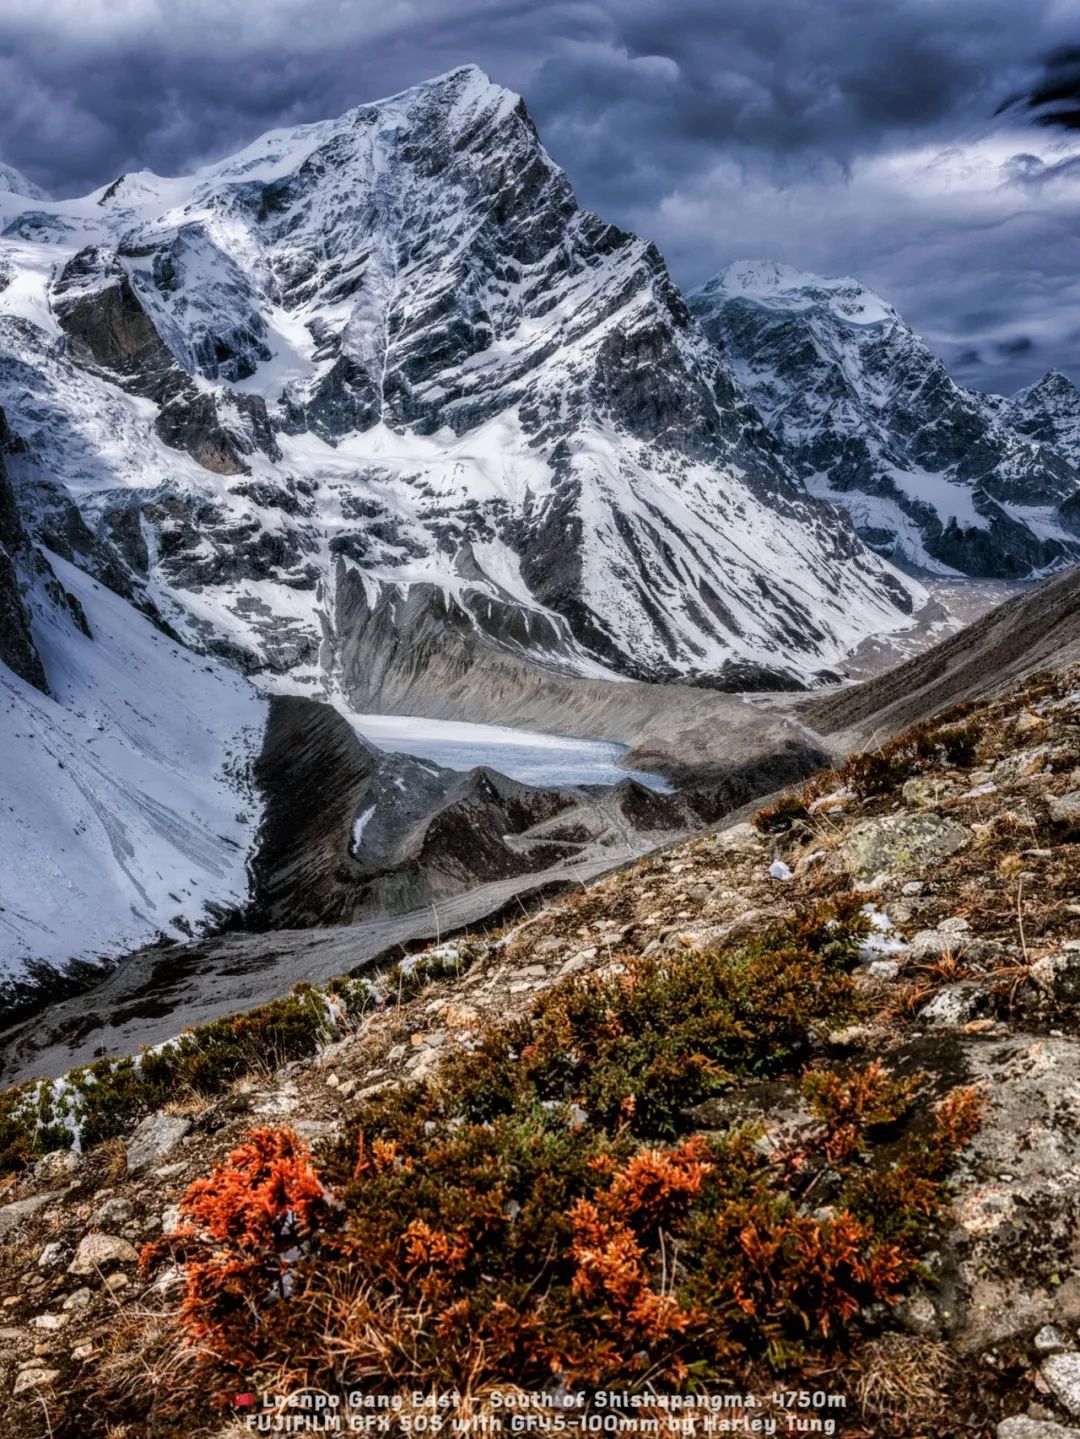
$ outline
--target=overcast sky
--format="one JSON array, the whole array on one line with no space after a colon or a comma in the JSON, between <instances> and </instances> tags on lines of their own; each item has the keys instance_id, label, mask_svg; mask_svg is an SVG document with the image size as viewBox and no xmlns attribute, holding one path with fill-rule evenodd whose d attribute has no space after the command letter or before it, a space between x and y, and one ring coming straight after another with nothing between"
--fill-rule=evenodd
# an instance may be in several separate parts
<instances>
[{"instance_id":1,"label":"overcast sky","mask_svg":"<svg viewBox=\"0 0 1080 1439\"><path fill-rule=\"evenodd\" d=\"M824 273L853 273L887 296L968 384L1009 392L1055 365L1080 380L1080 136L1073 113L1051 124L1080 66L1063 48L1080 45L1080 0L260 0L0 0L0 157L58 196L84 192L132 167L177 174L236 149L270 126L327 117L471 60L525 96L550 153L568 171L584 204L659 243L680 283L694 286L734 258L768 256ZM1041 83L1048 106L1031 107Z\"/></svg>"}]
</instances>

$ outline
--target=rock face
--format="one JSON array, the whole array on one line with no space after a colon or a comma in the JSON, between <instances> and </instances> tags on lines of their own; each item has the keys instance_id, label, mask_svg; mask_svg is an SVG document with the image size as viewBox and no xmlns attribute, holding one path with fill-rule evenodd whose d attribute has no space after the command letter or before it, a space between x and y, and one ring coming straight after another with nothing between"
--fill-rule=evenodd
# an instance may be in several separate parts
<instances>
[{"instance_id":1,"label":"rock face","mask_svg":"<svg viewBox=\"0 0 1080 1439\"><path fill-rule=\"evenodd\" d=\"M1080 397L1064 377L1050 377L1007 404L964 390L889 304L852 278L825 278L763 260L733 263L688 299L706 331L742 381L777 441L811 490L847 508L862 538L879 551L933 572L1017 578L1080 557L1080 533L1071 519L1080 495L1077 436Z\"/></svg>"},{"instance_id":2,"label":"rock face","mask_svg":"<svg viewBox=\"0 0 1080 1439\"><path fill-rule=\"evenodd\" d=\"M257 669L322 675L347 662L361 629L424 622L473 662L475 642L572 673L691 679L724 688L811 682L869 633L901 626L921 594L863 546L837 512L810 496L777 451L732 373L698 328L654 247L579 209L567 179L545 152L521 100L468 67L332 121L273 133L186 181L133 173L83 200L48 203L0 196L0 262L27 281L0 294L0 395L29 444L19 482L53 476L72 490L91 530L114 544L133 588L158 596L185 637ZM55 266L49 282L38 262L44 243ZM108 381L149 404L134 408Z\"/></svg>"},{"instance_id":3,"label":"rock face","mask_svg":"<svg viewBox=\"0 0 1080 1439\"><path fill-rule=\"evenodd\" d=\"M5 442L9 437L2 410L0 412L0 660L20 677L41 690L47 691L47 683L43 666L32 637L29 611L22 593L24 580L19 571L30 555L24 530L20 520L15 498L4 464Z\"/></svg>"}]
</instances>

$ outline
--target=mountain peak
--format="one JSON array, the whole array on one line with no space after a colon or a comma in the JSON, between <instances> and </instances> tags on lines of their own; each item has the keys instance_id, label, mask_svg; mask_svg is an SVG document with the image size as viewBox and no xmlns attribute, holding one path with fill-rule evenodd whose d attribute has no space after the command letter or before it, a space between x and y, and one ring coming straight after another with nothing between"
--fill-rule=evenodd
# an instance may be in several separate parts
<instances>
[{"instance_id":1,"label":"mountain peak","mask_svg":"<svg viewBox=\"0 0 1080 1439\"><path fill-rule=\"evenodd\" d=\"M852 276L829 277L802 270L788 264L767 259L744 259L731 262L692 296L701 303L725 302L740 299L775 309L803 311L815 308L827 309L836 319L851 325L869 325L899 320L897 312L873 291Z\"/></svg>"},{"instance_id":2,"label":"mountain peak","mask_svg":"<svg viewBox=\"0 0 1080 1439\"><path fill-rule=\"evenodd\" d=\"M1080 391L1071 379L1058 369L1052 367L1037 381L1015 392L1010 398L1010 404L1022 406L1033 403L1044 403L1049 399L1062 400L1080 406Z\"/></svg>"}]
</instances>

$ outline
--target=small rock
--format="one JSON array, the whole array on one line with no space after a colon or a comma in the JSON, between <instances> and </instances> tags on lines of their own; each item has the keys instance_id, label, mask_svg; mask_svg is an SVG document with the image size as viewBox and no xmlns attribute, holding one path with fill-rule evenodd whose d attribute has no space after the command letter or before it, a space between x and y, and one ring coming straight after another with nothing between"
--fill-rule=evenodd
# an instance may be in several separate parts
<instances>
[{"instance_id":1,"label":"small rock","mask_svg":"<svg viewBox=\"0 0 1080 1439\"><path fill-rule=\"evenodd\" d=\"M72 1359L76 1361L81 1361L93 1355L94 1351L94 1347L92 1342L84 1342L74 1347L71 1354Z\"/></svg>"},{"instance_id":2,"label":"small rock","mask_svg":"<svg viewBox=\"0 0 1080 1439\"><path fill-rule=\"evenodd\" d=\"M52 1191L40 1194L0 1207L0 1238L4 1236L58 1197L59 1191Z\"/></svg>"},{"instance_id":3,"label":"small rock","mask_svg":"<svg viewBox=\"0 0 1080 1439\"><path fill-rule=\"evenodd\" d=\"M1080 1439L1080 1430L1070 1427L1063 1426L1055 1422L1023 1416L1017 1416L1003 1420L996 1428L996 1439Z\"/></svg>"},{"instance_id":4,"label":"small rock","mask_svg":"<svg viewBox=\"0 0 1080 1439\"><path fill-rule=\"evenodd\" d=\"M104 1281L105 1286L110 1292L114 1293L126 1287L130 1284L130 1278L121 1271L115 1271L106 1277Z\"/></svg>"},{"instance_id":5,"label":"small rock","mask_svg":"<svg viewBox=\"0 0 1080 1439\"><path fill-rule=\"evenodd\" d=\"M772 879L780 881L787 881L793 879L793 872L786 863L778 859L772 862L769 869L769 875Z\"/></svg>"},{"instance_id":6,"label":"small rock","mask_svg":"<svg viewBox=\"0 0 1080 1439\"><path fill-rule=\"evenodd\" d=\"M886 959L872 961L867 968L867 972L870 977L877 980L888 981L894 980L898 977L900 967L898 961Z\"/></svg>"},{"instance_id":7,"label":"small rock","mask_svg":"<svg viewBox=\"0 0 1080 1439\"><path fill-rule=\"evenodd\" d=\"M1040 1371L1058 1402L1073 1416L1080 1415L1080 1352L1065 1352L1051 1355L1042 1362Z\"/></svg>"},{"instance_id":8,"label":"small rock","mask_svg":"<svg viewBox=\"0 0 1080 1439\"><path fill-rule=\"evenodd\" d=\"M1080 828L1080 788L1059 797L1051 797L1049 801L1049 809L1051 818L1055 824L1062 825L1070 829Z\"/></svg>"},{"instance_id":9,"label":"small rock","mask_svg":"<svg viewBox=\"0 0 1080 1439\"><path fill-rule=\"evenodd\" d=\"M179 1228L181 1217L179 1205L173 1204L165 1207L160 1218L161 1233L168 1235L173 1233Z\"/></svg>"},{"instance_id":10,"label":"small rock","mask_svg":"<svg viewBox=\"0 0 1080 1439\"><path fill-rule=\"evenodd\" d=\"M171 1152L191 1130L191 1120L158 1113L146 1117L135 1130L127 1148L127 1167L129 1173L136 1173L155 1164Z\"/></svg>"},{"instance_id":11,"label":"small rock","mask_svg":"<svg viewBox=\"0 0 1080 1439\"><path fill-rule=\"evenodd\" d=\"M50 1180L64 1180L79 1167L81 1156L72 1150L54 1150L42 1157L34 1166L33 1172L36 1178Z\"/></svg>"},{"instance_id":12,"label":"small rock","mask_svg":"<svg viewBox=\"0 0 1080 1439\"><path fill-rule=\"evenodd\" d=\"M566 941L559 936L549 935L539 940L533 947L533 953L539 956L549 955L554 956L566 947Z\"/></svg>"},{"instance_id":13,"label":"small rock","mask_svg":"<svg viewBox=\"0 0 1080 1439\"><path fill-rule=\"evenodd\" d=\"M904 882L901 891L902 895L909 897L913 897L922 895L926 888L925 882L918 880Z\"/></svg>"},{"instance_id":14,"label":"small rock","mask_svg":"<svg viewBox=\"0 0 1080 1439\"><path fill-rule=\"evenodd\" d=\"M936 1028L957 1026L973 1018L985 998L985 993L977 984L965 982L947 987L938 992L919 1013L919 1021Z\"/></svg>"},{"instance_id":15,"label":"small rock","mask_svg":"<svg viewBox=\"0 0 1080 1439\"><path fill-rule=\"evenodd\" d=\"M1080 954L1070 950L1066 950L1060 953L1043 957L1030 966L1030 977L1043 991L1059 1001L1074 1002L1080 1000Z\"/></svg>"},{"instance_id":16,"label":"small rock","mask_svg":"<svg viewBox=\"0 0 1080 1439\"><path fill-rule=\"evenodd\" d=\"M902 1327L912 1334L920 1336L930 1336L939 1332L940 1322L937 1308L927 1294L916 1293L904 1298L894 1306L893 1313Z\"/></svg>"},{"instance_id":17,"label":"small rock","mask_svg":"<svg viewBox=\"0 0 1080 1439\"><path fill-rule=\"evenodd\" d=\"M66 1311L74 1310L87 1307L91 1303L92 1295L90 1289L85 1287L81 1287L68 1296L62 1303L61 1308Z\"/></svg>"},{"instance_id":18,"label":"small rock","mask_svg":"<svg viewBox=\"0 0 1080 1439\"><path fill-rule=\"evenodd\" d=\"M187 1161L178 1161L156 1168L154 1172L155 1176L163 1180L169 1180L177 1177L183 1174L188 1167Z\"/></svg>"},{"instance_id":19,"label":"small rock","mask_svg":"<svg viewBox=\"0 0 1080 1439\"><path fill-rule=\"evenodd\" d=\"M99 1209L97 1215L98 1224L103 1228L110 1227L120 1227L129 1221L134 1213L134 1207L130 1201L121 1197L115 1197L106 1201Z\"/></svg>"},{"instance_id":20,"label":"small rock","mask_svg":"<svg viewBox=\"0 0 1080 1439\"><path fill-rule=\"evenodd\" d=\"M909 955L914 962L942 956L952 948L952 942L948 936L935 929L925 929L917 932L910 941Z\"/></svg>"},{"instance_id":21,"label":"small rock","mask_svg":"<svg viewBox=\"0 0 1080 1439\"><path fill-rule=\"evenodd\" d=\"M560 968L558 972L559 977L584 970L597 954L597 949L593 947L580 950L569 957Z\"/></svg>"},{"instance_id":22,"label":"small rock","mask_svg":"<svg viewBox=\"0 0 1080 1439\"><path fill-rule=\"evenodd\" d=\"M1016 721L1015 728L1017 734L1029 734L1039 731L1044 727L1046 722L1042 717L1030 710L1024 710Z\"/></svg>"},{"instance_id":23,"label":"small rock","mask_svg":"<svg viewBox=\"0 0 1080 1439\"><path fill-rule=\"evenodd\" d=\"M68 1252L66 1248L62 1243L54 1241L46 1244L41 1251L37 1260L38 1267L42 1269L47 1270L61 1267L64 1263Z\"/></svg>"},{"instance_id":24,"label":"small rock","mask_svg":"<svg viewBox=\"0 0 1080 1439\"><path fill-rule=\"evenodd\" d=\"M451 1002L442 1010L441 1015L443 1023L452 1028L462 1028L472 1026L479 1018L479 1012L476 1007L468 1004Z\"/></svg>"},{"instance_id":25,"label":"small rock","mask_svg":"<svg viewBox=\"0 0 1080 1439\"><path fill-rule=\"evenodd\" d=\"M1061 1331L1054 1325L1047 1324L1038 1330L1033 1339L1033 1346L1036 1352L1042 1355L1049 1355L1062 1352L1069 1347Z\"/></svg>"},{"instance_id":26,"label":"small rock","mask_svg":"<svg viewBox=\"0 0 1080 1439\"><path fill-rule=\"evenodd\" d=\"M889 815L859 824L845 837L837 852L850 873L864 879L883 874L897 874L913 868L929 866L965 848L970 842L971 832L964 826L929 812Z\"/></svg>"},{"instance_id":27,"label":"small rock","mask_svg":"<svg viewBox=\"0 0 1080 1439\"><path fill-rule=\"evenodd\" d=\"M109 1264L138 1263L138 1254L126 1239L98 1232L92 1232L84 1236L79 1245L74 1259L67 1271L78 1276L95 1274L98 1270Z\"/></svg>"},{"instance_id":28,"label":"small rock","mask_svg":"<svg viewBox=\"0 0 1080 1439\"><path fill-rule=\"evenodd\" d=\"M56 1315L49 1312L34 1316L30 1321L30 1325L33 1329L52 1331L60 1329L67 1321L67 1315Z\"/></svg>"},{"instance_id":29,"label":"small rock","mask_svg":"<svg viewBox=\"0 0 1080 1439\"><path fill-rule=\"evenodd\" d=\"M23 1369L16 1378L12 1393L16 1396L29 1390L45 1388L51 1385L59 1376L60 1371L35 1366L35 1367Z\"/></svg>"},{"instance_id":30,"label":"small rock","mask_svg":"<svg viewBox=\"0 0 1080 1439\"><path fill-rule=\"evenodd\" d=\"M964 918L956 916L941 921L937 927L940 932L948 936L957 936L967 934L971 928L970 922Z\"/></svg>"}]
</instances>

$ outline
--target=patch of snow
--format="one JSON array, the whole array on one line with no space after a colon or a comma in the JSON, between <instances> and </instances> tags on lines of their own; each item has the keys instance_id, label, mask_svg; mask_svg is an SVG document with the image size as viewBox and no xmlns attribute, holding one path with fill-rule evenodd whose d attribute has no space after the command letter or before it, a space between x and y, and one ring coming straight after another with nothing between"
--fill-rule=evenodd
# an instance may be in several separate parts
<instances>
[{"instance_id":1,"label":"patch of snow","mask_svg":"<svg viewBox=\"0 0 1080 1439\"><path fill-rule=\"evenodd\" d=\"M894 924L887 914L870 901L863 906L861 912L871 921L871 932L860 946L859 957L865 962L875 961L889 956L907 952L908 946L896 933Z\"/></svg>"},{"instance_id":2,"label":"patch of snow","mask_svg":"<svg viewBox=\"0 0 1080 1439\"><path fill-rule=\"evenodd\" d=\"M352 848L354 853L360 848L364 831L375 812L377 806L373 804L355 818L352 831Z\"/></svg>"}]
</instances>

